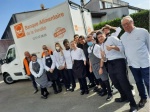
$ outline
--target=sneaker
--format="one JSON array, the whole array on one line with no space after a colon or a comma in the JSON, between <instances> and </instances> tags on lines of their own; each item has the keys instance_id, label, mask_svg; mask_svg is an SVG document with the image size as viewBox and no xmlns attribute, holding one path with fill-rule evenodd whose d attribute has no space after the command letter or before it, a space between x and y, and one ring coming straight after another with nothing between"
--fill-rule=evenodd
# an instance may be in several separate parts
<instances>
[{"instance_id":1,"label":"sneaker","mask_svg":"<svg viewBox=\"0 0 150 112\"><path fill-rule=\"evenodd\" d=\"M88 88L92 88L95 87L95 84L89 83L88 86Z\"/></svg>"},{"instance_id":2,"label":"sneaker","mask_svg":"<svg viewBox=\"0 0 150 112\"><path fill-rule=\"evenodd\" d=\"M146 102L147 102L147 99L141 99L138 105L141 109L142 108L144 107Z\"/></svg>"},{"instance_id":3,"label":"sneaker","mask_svg":"<svg viewBox=\"0 0 150 112\"><path fill-rule=\"evenodd\" d=\"M136 107L131 107L129 111L130 112L138 112L138 108Z\"/></svg>"},{"instance_id":4,"label":"sneaker","mask_svg":"<svg viewBox=\"0 0 150 112\"><path fill-rule=\"evenodd\" d=\"M107 96L106 101L112 101L110 100L114 97L112 95L108 95L108 98Z\"/></svg>"},{"instance_id":5,"label":"sneaker","mask_svg":"<svg viewBox=\"0 0 150 112\"><path fill-rule=\"evenodd\" d=\"M47 99L47 96L43 95L40 97L43 99Z\"/></svg>"},{"instance_id":6,"label":"sneaker","mask_svg":"<svg viewBox=\"0 0 150 112\"><path fill-rule=\"evenodd\" d=\"M66 91L70 91L70 89L68 88L66 88Z\"/></svg>"},{"instance_id":7,"label":"sneaker","mask_svg":"<svg viewBox=\"0 0 150 112\"><path fill-rule=\"evenodd\" d=\"M47 96L51 93L48 92L44 95Z\"/></svg>"}]
</instances>

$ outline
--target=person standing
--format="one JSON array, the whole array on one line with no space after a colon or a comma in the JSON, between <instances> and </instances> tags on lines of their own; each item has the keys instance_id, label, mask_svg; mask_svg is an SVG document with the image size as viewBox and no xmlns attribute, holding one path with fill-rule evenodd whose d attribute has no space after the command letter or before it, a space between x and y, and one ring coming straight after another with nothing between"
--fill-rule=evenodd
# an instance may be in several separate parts
<instances>
[{"instance_id":1,"label":"person standing","mask_svg":"<svg viewBox=\"0 0 150 112\"><path fill-rule=\"evenodd\" d=\"M73 50L71 51L71 55L73 62L73 69L74 75L77 79L78 78L80 85L81 93L80 93L81 95L86 94L90 93L89 92L87 85L86 76L86 72L85 68L86 64L86 59L82 49L78 48L76 43L75 41L71 41L71 47Z\"/></svg>"},{"instance_id":2,"label":"person standing","mask_svg":"<svg viewBox=\"0 0 150 112\"><path fill-rule=\"evenodd\" d=\"M70 47L69 42L66 38L63 42L63 44L65 48L65 50L63 50L63 52L65 60L66 64L65 62L67 72L69 77L70 91L73 92L76 86L75 77L74 79L72 67L73 66L71 54L71 50Z\"/></svg>"},{"instance_id":3,"label":"person standing","mask_svg":"<svg viewBox=\"0 0 150 112\"><path fill-rule=\"evenodd\" d=\"M65 68L65 58L63 52L63 50L60 44L58 43L56 43L55 46L56 49L53 54L54 57L56 62L56 66L58 71L58 75L61 75L60 79L61 77L63 81L67 92L68 91L71 89L69 89L70 87L69 81L69 77Z\"/></svg>"},{"instance_id":4,"label":"person standing","mask_svg":"<svg viewBox=\"0 0 150 112\"><path fill-rule=\"evenodd\" d=\"M116 89L118 89L119 92L121 96L120 98L116 98L115 101L116 102L123 102L127 100L129 100L130 104L130 111L128 112L137 112L137 106L132 93L130 83L128 79L128 77L126 73L126 62L124 52L123 46L120 40L116 37L112 36L106 37L106 35L102 32L97 32L97 38L99 42L99 43L103 44L101 46L101 55L103 60L108 62L108 72L112 82L114 85Z\"/></svg>"},{"instance_id":5,"label":"person standing","mask_svg":"<svg viewBox=\"0 0 150 112\"><path fill-rule=\"evenodd\" d=\"M51 84L50 81L49 83L44 69L44 67L41 59L38 59L36 54L32 54L32 58L30 64L29 63L30 70L34 77L35 77L35 81L40 85L41 91L41 98L46 99L47 99L47 98L49 94L48 90L47 92L47 87L52 85Z\"/></svg>"},{"instance_id":6,"label":"person standing","mask_svg":"<svg viewBox=\"0 0 150 112\"><path fill-rule=\"evenodd\" d=\"M104 65L102 64L104 64L101 58L100 51L100 46L93 41L95 41L92 35L89 35L87 38L88 43L89 47L88 49L89 57L90 65L90 69L89 69L92 73L92 70L96 78L99 82L103 90L102 91L100 94L102 96L106 95L108 92L108 98L107 96L106 100L109 101L112 99L112 92L109 81L108 74ZM100 74L100 71L103 70L103 73Z\"/></svg>"},{"instance_id":7,"label":"person standing","mask_svg":"<svg viewBox=\"0 0 150 112\"><path fill-rule=\"evenodd\" d=\"M138 107L144 107L144 106L147 101L147 96L145 88L146 85L147 92L150 98L150 95L149 77L150 61L150 36L147 30L143 28L136 27L134 26L134 22L132 18L129 16L125 16L121 21L121 23L125 32L121 37L121 40L125 50L125 54L127 58L128 65L134 77L138 91L139 91L139 96L140 94L141 99L138 105L140 106Z\"/></svg>"},{"instance_id":8,"label":"person standing","mask_svg":"<svg viewBox=\"0 0 150 112\"><path fill-rule=\"evenodd\" d=\"M49 80L53 82L52 86L54 91L54 94L60 93L62 90L61 84L59 79L58 75L57 71L58 72L56 69L55 63L55 59L54 59L53 55L50 55L48 50L46 49L45 51L44 49L45 57L42 58L44 59L42 59L44 67L46 71L47 76L49 79Z\"/></svg>"},{"instance_id":9,"label":"person standing","mask_svg":"<svg viewBox=\"0 0 150 112\"><path fill-rule=\"evenodd\" d=\"M96 80L95 76L94 75L92 71L90 74L89 69L89 62L88 51L88 47L89 47L84 37L85 36L79 36L79 40L78 38L79 44L78 43L77 47L82 49L85 55L86 59L86 76L88 77L89 81L88 87L90 88L95 87L95 83L97 83Z\"/></svg>"},{"instance_id":10,"label":"person standing","mask_svg":"<svg viewBox=\"0 0 150 112\"><path fill-rule=\"evenodd\" d=\"M38 92L38 88L36 83L35 80L34 76L32 75L30 71L29 64L31 60L31 56L29 52L27 51L24 52L25 57L23 61L24 68L25 72L30 78L33 84L34 90L35 88L34 94Z\"/></svg>"}]
</instances>

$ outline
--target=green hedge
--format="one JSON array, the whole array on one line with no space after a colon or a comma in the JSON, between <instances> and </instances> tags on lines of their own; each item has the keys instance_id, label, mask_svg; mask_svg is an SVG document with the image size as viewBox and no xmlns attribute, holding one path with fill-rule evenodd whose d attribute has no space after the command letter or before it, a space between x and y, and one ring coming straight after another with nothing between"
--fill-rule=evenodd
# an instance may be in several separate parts
<instances>
[{"instance_id":1,"label":"green hedge","mask_svg":"<svg viewBox=\"0 0 150 112\"><path fill-rule=\"evenodd\" d=\"M137 13L136 13L129 15L133 18L135 26L137 27L141 27L147 29L149 32L149 24L150 22L149 17L150 11L148 10L143 10L141 11ZM110 20L112 21L101 22L98 24L94 25L94 29L96 30L100 29L106 25L104 24L112 25L110 26L118 27L119 26L123 29L121 25L121 18L116 18L118 19ZM124 30L122 30L120 34L119 37L124 33Z\"/></svg>"}]
</instances>

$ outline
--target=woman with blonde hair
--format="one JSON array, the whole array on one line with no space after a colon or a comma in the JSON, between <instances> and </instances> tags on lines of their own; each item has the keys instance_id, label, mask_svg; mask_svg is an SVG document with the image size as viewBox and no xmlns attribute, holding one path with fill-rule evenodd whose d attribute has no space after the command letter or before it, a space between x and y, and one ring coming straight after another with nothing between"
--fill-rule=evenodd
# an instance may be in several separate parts
<instances>
[{"instance_id":1,"label":"woman with blonde hair","mask_svg":"<svg viewBox=\"0 0 150 112\"><path fill-rule=\"evenodd\" d=\"M69 81L68 75L66 70L65 67L66 69L65 65L66 67L65 60L63 52L63 49L59 43L56 43L55 45L55 49L56 49L53 54L55 59L56 65L58 72L58 74L63 81L67 92L68 91L69 91L70 86ZM61 87L60 89L59 87L59 91L62 91Z\"/></svg>"}]
</instances>

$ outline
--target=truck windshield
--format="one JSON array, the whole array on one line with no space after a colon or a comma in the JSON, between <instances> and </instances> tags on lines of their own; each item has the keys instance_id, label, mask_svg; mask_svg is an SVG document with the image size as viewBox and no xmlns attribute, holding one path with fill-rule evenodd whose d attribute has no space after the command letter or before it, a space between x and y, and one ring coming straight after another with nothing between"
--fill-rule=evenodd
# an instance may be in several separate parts
<instances>
[{"instance_id":1,"label":"truck windshield","mask_svg":"<svg viewBox=\"0 0 150 112\"><path fill-rule=\"evenodd\" d=\"M6 57L7 63L9 63L13 61L16 57L15 50L15 48L13 48L9 49L9 50Z\"/></svg>"}]
</instances>

